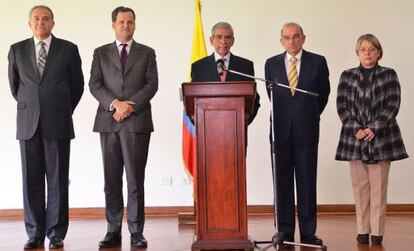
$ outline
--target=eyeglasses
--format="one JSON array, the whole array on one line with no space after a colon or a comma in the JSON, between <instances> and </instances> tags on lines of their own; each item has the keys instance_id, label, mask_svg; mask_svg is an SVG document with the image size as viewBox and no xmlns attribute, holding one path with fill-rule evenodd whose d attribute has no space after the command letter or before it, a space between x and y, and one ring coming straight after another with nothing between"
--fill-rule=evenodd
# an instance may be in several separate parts
<instances>
[{"instance_id":1,"label":"eyeglasses","mask_svg":"<svg viewBox=\"0 0 414 251\"><path fill-rule=\"evenodd\" d=\"M214 35L213 38L219 40L229 41L234 39L234 37L232 36L216 35Z\"/></svg>"}]
</instances>

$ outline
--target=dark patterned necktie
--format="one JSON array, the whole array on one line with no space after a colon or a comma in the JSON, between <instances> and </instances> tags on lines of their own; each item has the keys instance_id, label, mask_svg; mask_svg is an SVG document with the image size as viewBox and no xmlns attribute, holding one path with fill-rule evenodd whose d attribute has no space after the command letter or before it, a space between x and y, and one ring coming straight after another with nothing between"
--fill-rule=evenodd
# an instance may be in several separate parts
<instances>
[{"instance_id":1,"label":"dark patterned necktie","mask_svg":"<svg viewBox=\"0 0 414 251\"><path fill-rule=\"evenodd\" d=\"M222 75L220 75L220 80L221 82L225 82L226 80L227 72L228 71L224 70L222 71ZM225 65L226 59L224 58L222 58L223 62L223 68Z\"/></svg>"},{"instance_id":2,"label":"dark patterned necktie","mask_svg":"<svg viewBox=\"0 0 414 251\"><path fill-rule=\"evenodd\" d=\"M42 41L39 42L39 43L41 47L39 51L38 63L37 65L38 71L41 77L43 74L46 62L47 57L46 48L45 49L46 43Z\"/></svg>"},{"instance_id":3,"label":"dark patterned necktie","mask_svg":"<svg viewBox=\"0 0 414 251\"><path fill-rule=\"evenodd\" d=\"M120 56L120 58L122 69L123 74L125 71L126 64L127 62L128 54L126 48L129 45L127 44L121 44L122 48Z\"/></svg>"}]
</instances>

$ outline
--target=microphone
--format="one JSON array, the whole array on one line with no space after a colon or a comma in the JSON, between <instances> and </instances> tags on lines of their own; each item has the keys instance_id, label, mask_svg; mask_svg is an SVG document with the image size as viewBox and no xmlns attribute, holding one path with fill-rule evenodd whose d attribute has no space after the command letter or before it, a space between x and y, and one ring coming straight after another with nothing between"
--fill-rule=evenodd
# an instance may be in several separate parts
<instances>
[{"instance_id":1,"label":"microphone","mask_svg":"<svg viewBox=\"0 0 414 251\"><path fill-rule=\"evenodd\" d=\"M291 87L291 86L279 83L276 81L278 80L274 81L267 80L263 78L257 77L243 73L233 70L225 68L224 64L221 64L220 63L221 71L221 75L223 71L225 71L249 78L258 80L270 85L276 85L284 88L291 89L316 97L319 97L319 94L311 91L304 90L299 88ZM220 59L215 63L217 64L217 68L219 71L219 75L220 73L219 66L219 62L220 60L224 63L225 62L221 59Z\"/></svg>"},{"instance_id":2,"label":"microphone","mask_svg":"<svg viewBox=\"0 0 414 251\"><path fill-rule=\"evenodd\" d=\"M217 69L219 75L222 76L225 69L224 61L223 59L219 59L216 61L216 65Z\"/></svg>"}]
</instances>

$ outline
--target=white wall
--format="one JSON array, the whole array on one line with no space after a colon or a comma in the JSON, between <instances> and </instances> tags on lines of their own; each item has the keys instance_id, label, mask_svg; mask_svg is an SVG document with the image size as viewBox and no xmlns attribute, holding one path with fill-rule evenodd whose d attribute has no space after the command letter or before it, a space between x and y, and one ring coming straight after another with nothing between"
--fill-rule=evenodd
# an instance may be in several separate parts
<instances>
[{"instance_id":1,"label":"white wall","mask_svg":"<svg viewBox=\"0 0 414 251\"><path fill-rule=\"evenodd\" d=\"M2 106L0 140L0 208L22 208L20 155L18 142L15 138L16 103L10 94L7 76L7 55L10 44L32 36L27 23L27 13L32 6L38 4L47 4L54 10L56 23L53 33L58 37L70 40L79 45L86 84L85 92L74 116L76 139L72 141L71 164L70 207L104 207L103 175L98 134L91 132L97 104L88 89L89 72L94 48L114 40L114 35L111 27L110 12L120 4L133 8L137 15L136 40L156 49L159 74L159 91L152 101L155 127L151 142L146 175L146 206L173 206L192 205L192 186L178 184L186 175L183 170L181 156L181 127L182 104L179 100L178 89L181 83L188 80L194 18L193 0L127 1L108 0L104 1L57 1L49 0L41 1L15 0L3 5L0 11L0 107ZM328 61L332 91L328 105L321 119L321 135L319 153L318 204L346 204L353 203L347 162L335 162L334 157L340 130L340 122L336 113L335 102L337 84L341 71L359 64L353 50L357 37L364 33L375 33L384 47L384 56L380 63L396 69L402 86L402 102L398 119L409 154L413 154L414 122L412 117L414 101L411 97L414 93L412 67L414 37L412 30L414 5L411 1L397 0L360 1L356 0L340 1L307 0L294 1L256 0L204 0L201 5L206 38L210 36L210 29L217 21L229 21L235 30L236 40L232 52L255 61L255 68L257 76L264 76L264 63L267 58L283 51L279 41L280 26L287 21L296 21L302 25L307 36L305 49L324 55ZM261 108L255 122L249 127L249 141L247 166L248 204L272 204L271 170L268 139L269 105L264 88L260 83L258 90L262 97ZM390 176L389 203L414 203L412 178L414 178L413 159L393 162ZM171 186L161 185L161 179L172 176L173 182ZM209 54L213 50L208 43Z\"/></svg>"}]
</instances>

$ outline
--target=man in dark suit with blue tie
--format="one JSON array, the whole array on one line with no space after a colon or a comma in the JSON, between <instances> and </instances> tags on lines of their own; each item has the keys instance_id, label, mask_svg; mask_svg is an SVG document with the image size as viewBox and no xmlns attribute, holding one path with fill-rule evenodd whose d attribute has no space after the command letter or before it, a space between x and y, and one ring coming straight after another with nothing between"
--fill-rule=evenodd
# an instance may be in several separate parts
<instances>
[{"instance_id":1,"label":"man in dark suit with blue tie","mask_svg":"<svg viewBox=\"0 0 414 251\"><path fill-rule=\"evenodd\" d=\"M220 59L224 61L225 69L228 69L250 75L254 75L254 69L253 62L244 58L236 56L230 52L230 50L234 43L234 33L230 24L226 22L219 22L213 26L210 41L211 45L214 47L215 51L214 53L197 61L192 64L191 74L192 82L235 81L252 81L252 79L225 71L224 70L220 76L216 62ZM248 120L249 125L255 117L260 106L260 97L257 92L253 107L252 113Z\"/></svg>"},{"instance_id":2,"label":"man in dark suit with blue tie","mask_svg":"<svg viewBox=\"0 0 414 251\"><path fill-rule=\"evenodd\" d=\"M9 81L12 94L17 102L17 138L20 142L23 179L24 217L26 231L29 239L23 248L27 249L43 248L45 236L50 239L49 248L62 248L68 227L68 197L70 140L74 138L72 115L82 95L84 83L79 53L76 44L57 38L51 34L54 23L53 11L47 6L40 5L32 8L29 15L29 24L33 33L33 37L11 45L8 57L9 63ZM45 196L45 175L47 182L47 200Z\"/></svg>"},{"instance_id":3,"label":"man in dark suit with blue tie","mask_svg":"<svg viewBox=\"0 0 414 251\"><path fill-rule=\"evenodd\" d=\"M285 88L275 87L274 92L274 103L273 107L275 128L275 149L276 162L273 172L275 195L275 202L277 206L277 218L275 222L278 231L272 239L280 244L283 240L294 241L295 225L295 211L294 178L296 178L296 188L299 226L301 242L309 244L322 245L323 241L315 235L317 222L316 209L316 196L317 162L319 134L319 125L320 115L323 111L327 103L330 91L329 74L326 59L322 56L301 49L306 39L302 28L297 23L287 23L282 28L280 41L286 51L267 60L265 66L265 75L267 80L278 82L319 94L318 98L307 94Z\"/></svg>"},{"instance_id":4,"label":"man in dark suit with blue tie","mask_svg":"<svg viewBox=\"0 0 414 251\"><path fill-rule=\"evenodd\" d=\"M125 168L128 191L127 206L127 220L130 237L130 243L131 247L144 248L148 246L147 241L143 235L145 219L144 190L145 170L147 159L151 133L154 129L152 120L151 101L158 89L158 77L155 50L137 42L133 38L135 27L135 12L127 7L119 6L112 11L112 27L115 33L116 41L99 47L94 52L89 85L91 93L99 103L97 111L93 130L100 133L104 171L105 187L105 208L107 223L107 232L103 240L98 243L100 248L108 248L120 246L122 239L121 235L124 206L122 187L122 176Z\"/></svg>"}]
</instances>

